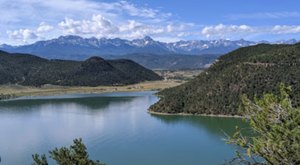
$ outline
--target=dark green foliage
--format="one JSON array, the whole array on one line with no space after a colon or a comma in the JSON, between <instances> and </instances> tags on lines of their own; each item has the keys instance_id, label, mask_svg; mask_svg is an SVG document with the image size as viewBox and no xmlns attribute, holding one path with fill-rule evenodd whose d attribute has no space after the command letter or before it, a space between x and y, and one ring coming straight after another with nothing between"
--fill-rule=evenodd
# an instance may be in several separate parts
<instances>
[{"instance_id":1,"label":"dark green foliage","mask_svg":"<svg viewBox=\"0 0 300 165\"><path fill-rule=\"evenodd\" d=\"M0 84L16 84L32 86L40 86L46 84L73 86L88 86L111 85L122 85L136 83L144 81L157 80L162 79L158 75L134 62L127 60L105 60L99 57L92 57L83 62L62 60L48 60L31 55L17 54L11 54L0 51Z\"/></svg>"},{"instance_id":2,"label":"dark green foliage","mask_svg":"<svg viewBox=\"0 0 300 165\"><path fill-rule=\"evenodd\" d=\"M242 48L220 57L217 62L194 79L180 86L164 90L159 93L161 100L150 108L151 111L159 112L172 113L208 114L241 115L238 111L238 108L241 104L241 95L246 94L251 98L257 97L260 98L266 93L272 92L278 94L277 86L282 82L292 87L293 91L291 95L292 104L295 106L300 106L300 44L292 45L272 45L262 44L254 46Z\"/></svg>"},{"instance_id":3,"label":"dark green foliage","mask_svg":"<svg viewBox=\"0 0 300 165\"><path fill-rule=\"evenodd\" d=\"M244 116L248 116L251 128L256 136L248 137L243 136L238 127L236 133L228 139L228 142L235 144L243 148L247 151L245 155L237 151L237 157L229 162L231 164L257 164L282 165L295 165L300 164L300 108L293 108L288 92L290 92L292 88L288 88L281 84L279 97L273 94L266 94L260 99L255 99L254 102L250 100L244 95L242 99L244 112L243 110Z\"/></svg>"},{"instance_id":4,"label":"dark green foliage","mask_svg":"<svg viewBox=\"0 0 300 165\"><path fill-rule=\"evenodd\" d=\"M40 156L41 155L36 154L32 155L32 156L34 163L31 164L34 165L48 165L48 162L46 157L43 153L43 156L42 154L40 159Z\"/></svg>"},{"instance_id":5,"label":"dark green foliage","mask_svg":"<svg viewBox=\"0 0 300 165\"><path fill-rule=\"evenodd\" d=\"M89 159L89 156L86 150L87 149L85 145L83 144L82 139L75 139L73 142L75 143L68 148L67 147L57 148L49 152L51 158L56 161L57 164L62 165L105 165L99 162L101 161L94 161ZM31 164L34 165L48 165L48 163L47 159L45 155L41 155L41 159L38 154L36 154L32 156L34 163Z\"/></svg>"}]
</instances>

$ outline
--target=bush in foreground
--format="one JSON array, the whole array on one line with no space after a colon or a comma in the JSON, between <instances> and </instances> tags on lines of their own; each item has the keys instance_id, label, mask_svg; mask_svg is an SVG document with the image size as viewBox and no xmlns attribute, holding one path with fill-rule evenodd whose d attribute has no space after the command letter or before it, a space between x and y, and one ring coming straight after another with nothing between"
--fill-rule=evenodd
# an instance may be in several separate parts
<instances>
[{"instance_id":1,"label":"bush in foreground","mask_svg":"<svg viewBox=\"0 0 300 165\"><path fill-rule=\"evenodd\" d=\"M89 159L89 156L86 150L87 149L85 145L83 144L82 139L75 139L73 142L75 143L68 148L67 147L57 148L51 151L49 151L50 155L50 159L51 158L56 161L57 164L62 165L106 165L97 161L99 160L95 161ZM46 157L44 153L43 155L34 154L33 156L32 154L33 161L32 165L48 165L48 162Z\"/></svg>"},{"instance_id":2,"label":"bush in foreground","mask_svg":"<svg viewBox=\"0 0 300 165\"><path fill-rule=\"evenodd\" d=\"M257 164L280 165L293 165L300 164L300 108L293 108L288 93L292 89L282 84L280 86L280 95L276 96L273 94L265 94L262 99L257 99L253 102L249 100L245 95L242 99L243 103L243 111L248 118L250 123L250 125L256 136L250 137L244 137L241 132L237 127L237 131L233 136L228 139L228 142L235 144L247 150L246 154L244 154L237 152L237 157L231 160L228 164Z\"/></svg>"}]
</instances>

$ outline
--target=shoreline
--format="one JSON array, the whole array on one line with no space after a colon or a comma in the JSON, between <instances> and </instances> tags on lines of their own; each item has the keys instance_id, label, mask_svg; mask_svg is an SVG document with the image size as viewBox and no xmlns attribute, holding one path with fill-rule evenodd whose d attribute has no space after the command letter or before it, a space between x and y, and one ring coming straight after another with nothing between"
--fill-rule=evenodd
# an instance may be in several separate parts
<instances>
[{"instance_id":1,"label":"shoreline","mask_svg":"<svg viewBox=\"0 0 300 165\"><path fill-rule=\"evenodd\" d=\"M226 115L218 114L220 115L214 114L197 114L181 113L172 113L156 112L148 110L147 112L152 115L168 116L198 116L213 117L229 118L240 118L242 119L247 118L245 116L233 115L234 116L230 115Z\"/></svg>"},{"instance_id":2,"label":"shoreline","mask_svg":"<svg viewBox=\"0 0 300 165\"><path fill-rule=\"evenodd\" d=\"M48 96L55 95L74 94L78 93L83 94L98 94L102 93L123 92L127 92L150 91L157 91L172 87L174 87L183 83L184 82L180 82L172 80L163 80L161 81L153 81L143 82L136 84L120 86L99 86L95 87L79 86L63 86L45 85L41 87L24 86L16 85L0 85L0 95L8 95L15 96L12 98L15 98L27 96Z\"/></svg>"}]
</instances>

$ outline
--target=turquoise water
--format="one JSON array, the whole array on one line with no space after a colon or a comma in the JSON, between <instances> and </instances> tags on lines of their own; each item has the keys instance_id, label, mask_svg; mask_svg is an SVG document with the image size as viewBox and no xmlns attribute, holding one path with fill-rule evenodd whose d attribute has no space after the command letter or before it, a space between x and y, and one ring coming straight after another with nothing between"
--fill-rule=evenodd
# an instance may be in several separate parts
<instances>
[{"instance_id":1,"label":"turquoise water","mask_svg":"<svg viewBox=\"0 0 300 165\"><path fill-rule=\"evenodd\" d=\"M1 165L8 164L8 165L31 164L32 160L30 156L34 153L46 153L55 147L67 146L71 144L73 139L81 137L87 146L91 158L100 160L108 165L196 165L203 164L207 165L220 164L233 157L235 148L229 145L224 143L224 132L231 134L237 124L246 128L246 124L239 119L229 118L175 116L158 116L147 114L147 108L159 99L150 92L133 92L131 93L91 94L82 94L58 96L25 98L9 101L0 102L0 153L2 160Z\"/></svg>"}]
</instances>

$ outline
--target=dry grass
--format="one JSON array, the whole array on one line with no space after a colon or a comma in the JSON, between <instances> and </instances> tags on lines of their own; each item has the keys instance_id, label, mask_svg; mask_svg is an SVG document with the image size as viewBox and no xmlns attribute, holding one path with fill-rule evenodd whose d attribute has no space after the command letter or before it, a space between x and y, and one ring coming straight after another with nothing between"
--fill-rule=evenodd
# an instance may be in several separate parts
<instances>
[{"instance_id":1,"label":"dry grass","mask_svg":"<svg viewBox=\"0 0 300 165\"><path fill-rule=\"evenodd\" d=\"M167 88L173 87L181 84L193 78L203 71L201 70L177 70L175 71L161 70L154 71L166 79L165 80L159 81L153 81L145 82L137 84L122 86L108 86L88 87L78 86L74 87L68 86L63 86L45 85L41 87L35 87L15 85L0 85L0 95L13 95L14 97L25 96L36 96L57 95L61 94L80 93L93 93L116 92L125 92L157 90L161 90Z\"/></svg>"},{"instance_id":2,"label":"dry grass","mask_svg":"<svg viewBox=\"0 0 300 165\"><path fill-rule=\"evenodd\" d=\"M197 69L193 70L155 70L155 72L159 75L163 77L167 80L190 80L194 78L200 74L200 73L204 71L200 69Z\"/></svg>"},{"instance_id":3,"label":"dry grass","mask_svg":"<svg viewBox=\"0 0 300 165\"><path fill-rule=\"evenodd\" d=\"M81 87L59 86L47 85L40 87L31 87L27 86L11 85L0 86L0 94L8 95L23 96L39 96L63 94L76 93L94 93L115 92L123 92L138 91L157 90L161 90L167 88L173 87L181 84L185 82L183 81L170 80L166 80L164 81L157 81L145 82L137 84L122 86L109 86L87 87Z\"/></svg>"}]
</instances>

